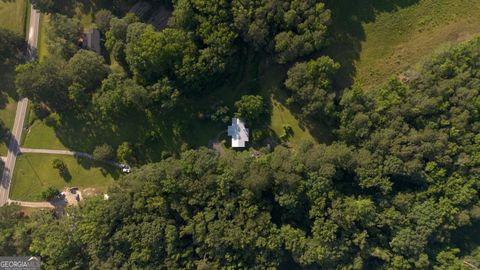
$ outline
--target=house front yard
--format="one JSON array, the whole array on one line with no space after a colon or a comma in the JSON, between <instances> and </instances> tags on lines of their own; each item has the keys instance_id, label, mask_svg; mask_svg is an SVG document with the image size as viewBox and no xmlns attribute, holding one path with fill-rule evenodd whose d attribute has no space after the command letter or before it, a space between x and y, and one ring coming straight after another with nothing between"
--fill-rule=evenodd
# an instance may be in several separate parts
<instances>
[{"instance_id":1,"label":"house front yard","mask_svg":"<svg viewBox=\"0 0 480 270\"><path fill-rule=\"evenodd\" d=\"M51 186L61 190L66 187L93 188L99 192L106 192L109 186L114 185L114 180L120 176L120 169L84 158L76 158L71 156L38 154L22 154L17 158L10 194L11 200L36 201L41 201L41 192ZM54 159L59 159L63 161L68 170L69 177L62 177L57 169L53 168L52 164Z\"/></svg>"}]
</instances>

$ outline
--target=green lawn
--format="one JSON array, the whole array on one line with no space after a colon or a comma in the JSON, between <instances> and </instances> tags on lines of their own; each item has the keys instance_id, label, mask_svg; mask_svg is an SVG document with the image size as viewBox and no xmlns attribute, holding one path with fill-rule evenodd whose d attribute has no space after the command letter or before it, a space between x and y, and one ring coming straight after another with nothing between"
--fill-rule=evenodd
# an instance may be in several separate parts
<instances>
[{"instance_id":1,"label":"green lawn","mask_svg":"<svg viewBox=\"0 0 480 270\"><path fill-rule=\"evenodd\" d=\"M230 115L234 117L234 104L243 95L261 95L269 108L270 116L266 121L269 129L273 131L276 137L280 137L283 133L283 125L290 125L295 133L288 140L291 144L295 145L304 140L316 141L301 121L295 115L288 106L285 105L286 95L283 88L283 82L285 78L286 68L279 65L272 64L272 61L260 63L253 59L244 59L246 63L242 63L243 68L238 75L228 79L227 83L209 95L199 100L196 100L193 110L207 111L214 104L220 101L231 108ZM208 121L203 121L191 119L192 124L190 128L192 132L188 139L190 144L196 146L207 145L208 141L212 139L219 133L226 130L227 125L214 124ZM249 127L252 132L255 127Z\"/></svg>"},{"instance_id":2,"label":"green lawn","mask_svg":"<svg viewBox=\"0 0 480 270\"><path fill-rule=\"evenodd\" d=\"M0 110L0 119L7 128L12 129L14 123L17 105L16 101L10 97L9 96L7 102ZM5 156L7 155L8 149L8 139L3 140L5 141L0 142L0 155Z\"/></svg>"},{"instance_id":3,"label":"green lawn","mask_svg":"<svg viewBox=\"0 0 480 270\"><path fill-rule=\"evenodd\" d=\"M308 129L293 112L286 104L287 95L283 86L286 70L284 67L276 66L268 66L260 77L259 82L262 96L270 103L271 113L270 123L269 127L274 132L277 137L280 137L284 132L283 126L287 125L291 126L293 130L293 135L288 140L289 143L296 145L302 141L307 140L314 142L315 140Z\"/></svg>"},{"instance_id":4,"label":"green lawn","mask_svg":"<svg viewBox=\"0 0 480 270\"><path fill-rule=\"evenodd\" d=\"M305 140L314 142L315 140L311 135L309 130L301 125L299 121L286 106L276 100L272 96L271 100L273 108L272 113L272 119L270 127L275 133L279 138L284 132L283 126L287 125L291 125L293 131L293 135L288 140L291 144L296 145Z\"/></svg>"},{"instance_id":5,"label":"green lawn","mask_svg":"<svg viewBox=\"0 0 480 270\"><path fill-rule=\"evenodd\" d=\"M40 60L48 56L49 54L46 44L46 30L49 20L49 15L41 14L40 19L39 29L38 44L38 57Z\"/></svg>"},{"instance_id":6,"label":"green lawn","mask_svg":"<svg viewBox=\"0 0 480 270\"><path fill-rule=\"evenodd\" d=\"M104 122L98 123L91 120L74 119L71 115L66 115L61 124L57 115L52 113L52 117L56 119L56 123L47 125L44 121L37 119L32 119L34 114L30 112L28 121L31 125L22 142L22 146L30 148L59 149L69 149L83 152L92 153L96 146L106 143L115 148L125 140L133 144L141 143L143 138L148 135L146 131L157 132L160 137L158 140L151 140L142 144L138 144L139 156L142 160L151 161L158 160L162 150L167 150L174 151L178 149L181 142L177 140L176 128L162 126L162 123L158 123L155 129L151 127L143 115L141 116L132 114L119 125L113 125L108 122Z\"/></svg>"},{"instance_id":7,"label":"green lawn","mask_svg":"<svg viewBox=\"0 0 480 270\"><path fill-rule=\"evenodd\" d=\"M106 192L108 187L114 183L114 179L118 178L120 173L119 169L115 168L83 158L78 159L70 156L37 154L21 154L17 160L10 195L12 199L16 200L37 201L41 200L40 196L42 191L48 187L53 186L61 190L66 187L93 188L100 192ZM60 176L58 170L52 167L52 163L55 158L61 159L66 165L71 176L71 179L65 179Z\"/></svg>"},{"instance_id":8,"label":"green lawn","mask_svg":"<svg viewBox=\"0 0 480 270\"><path fill-rule=\"evenodd\" d=\"M23 142L22 146L28 148L33 148L54 149L68 149L60 141L55 132L54 127L46 125L43 121L37 119L33 123L29 128L25 138Z\"/></svg>"},{"instance_id":9,"label":"green lawn","mask_svg":"<svg viewBox=\"0 0 480 270\"><path fill-rule=\"evenodd\" d=\"M476 0L401 0L385 1L369 0L363 1L333 0L327 5L332 11L333 17L332 30L334 39L326 52L342 64L342 69L336 83L341 87L348 87L354 82L368 89L385 81L389 76L396 75L409 68L414 66L434 52L448 45L461 42L480 32L480 1Z\"/></svg>"},{"instance_id":10,"label":"green lawn","mask_svg":"<svg viewBox=\"0 0 480 270\"><path fill-rule=\"evenodd\" d=\"M11 0L7 1L0 1L0 27L6 28L16 32L23 35L25 28L25 21L27 8L25 0Z\"/></svg>"}]
</instances>

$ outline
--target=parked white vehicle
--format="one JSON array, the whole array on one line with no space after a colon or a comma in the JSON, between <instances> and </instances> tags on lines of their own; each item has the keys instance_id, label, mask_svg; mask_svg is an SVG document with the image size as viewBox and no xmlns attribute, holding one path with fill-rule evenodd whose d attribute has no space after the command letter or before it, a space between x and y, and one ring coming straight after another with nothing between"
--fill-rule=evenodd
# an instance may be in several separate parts
<instances>
[{"instance_id":1,"label":"parked white vehicle","mask_svg":"<svg viewBox=\"0 0 480 270\"><path fill-rule=\"evenodd\" d=\"M122 172L125 173L129 173L131 172L131 168L127 165L123 164L121 164Z\"/></svg>"}]
</instances>

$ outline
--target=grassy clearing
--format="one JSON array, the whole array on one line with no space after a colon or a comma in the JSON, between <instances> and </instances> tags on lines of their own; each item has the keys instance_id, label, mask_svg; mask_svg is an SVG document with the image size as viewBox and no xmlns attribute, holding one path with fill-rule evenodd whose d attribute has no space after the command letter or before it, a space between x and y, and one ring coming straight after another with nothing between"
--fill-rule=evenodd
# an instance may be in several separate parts
<instances>
[{"instance_id":1,"label":"grassy clearing","mask_svg":"<svg viewBox=\"0 0 480 270\"><path fill-rule=\"evenodd\" d=\"M286 73L286 68L279 66L268 66L264 71L260 78L260 87L262 96L270 103L271 111L270 128L278 138L284 133L284 126L288 125L292 127L293 135L288 140L289 144L297 145L302 141L307 140L315 142L315 140L309 131L298 117L296 117L292 109L285 105L287 97L283 84L285 77L281 75Z\"/></svg>"},{"instance_id":2,"label":"grassy clearing","mask_svg":"<svg viewBox=\"0 0 480 270\"><path fill-rule=\"evenodd\" d=\"M24 154L19 156L17 160L10 194L12 199L16 200L37 201L41 200L40 196L42 191L48 187L53 186L59 189L67 187L94 188L100 192L104 192L114 183L114 179L118 178L120 173L118 169L96 162L86 159L68 156L37 154ZM52 167L52 163L55 158L61 159L66 165L71 176L71 179L65 179L60 176L58 170Z\"/></svg>"},{"instance_id":3,"label":"grassy clearing","mask_svg":"<svg viewBox=\"0 0 480 270\"><path fill-rule=\"evenodd\" d=\"M27 9L25 0L13 0L11 1L0 1L0 27L6 28L16 32L20 34L24 35L25 25L26 11Z\"/></svg>"},{"instance_id":4,"label":"grassy clearing","mask_svg":"<svg viewBox=\"0 0 480 270\"><path fill-rule=\"evenodd\" d=\"M61 123L57 114L52 114L51 117L56 120L52 123L43 121L35 118L34 113L30 111L29 116L29 130L22 142L22 146L30 148L57 149L68 149L90 153L92 153L96 146L106 143L111 145L114 149L120 144L125 141L129 142L137 146L140 160L152 161L159 160L162 150L168 150L173 151L177 150L182 142L178 140L177 131L175 127L162 126L162 123L158 123L155 129L151 127L149 121L143 116L132 114L121 122L121 125L113 125L108 122L97 123L91 120L84 120L76 119L71 115L65 115ZM159 139L141 143L144 138L148 135L147 130L159 135Z\"/></svg>"},{"instance_id":5,"label":"grassy clearing","mask_svg":"<svg viewBox=\"0 0 480 270\"><path fill-rule=\"evenodd\" d=\"M466 40L480 32L480 1L474 0L405 0L383 1L368 0L356 3L348 0L335 0L328 4L333 14L332 32L334 37L332 43L326 52L342 64L342 69L336 83L341 87L348 87L353 83L361 85L368 89L385 81L388 77L398 74L426 58L435 51L451 44L455 44Z\"/></svg>"},{"instance_id":6,"label":"grassy clearing","mask_svg":"<svg viewBox=\"0 0 480 270\"><path fill-rule=\"evenodd\" d=\"M39 120L35 120L29 128L26 136L23 142L22 146L28 148L33 148L54 149L67 149L60 141L57 136L54 127L46 125L43 121Z\"/></svg>"},{"instance_id":7,"label":"grassy clearing","mask_svg":"<svg viewBox=\"0 0 480 270\"><path fill-rule=\"evenodd\" d=\"M273 108L272 113L272 119L270 127L275 133L279 138L284 132L284 125L290 125L293 131L293 135L287 141L294 145L297 145L301 142L306 140L314 142L315 141L311 134L309 130L301 125L299 121L291 112L287 107L273 98L271 98Z\"/></svg>"}]
</instances>

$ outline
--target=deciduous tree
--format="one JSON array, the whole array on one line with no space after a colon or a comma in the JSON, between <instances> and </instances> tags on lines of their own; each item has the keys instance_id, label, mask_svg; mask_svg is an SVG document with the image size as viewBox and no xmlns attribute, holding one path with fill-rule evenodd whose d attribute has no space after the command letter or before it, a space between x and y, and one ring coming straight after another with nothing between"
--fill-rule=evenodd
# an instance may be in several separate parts
<instances>
[{"instance_id":1,"label":"deciduous tree","mask_svg":"<svg viewBox=\"0 0 480 270\"><path fill-rule=\"evenodd\" d=\"M315 60L311 60L307 62L296 63L288 72L287 79L285 83L286 88L291 91L291 96L288 100L289 103L294 103L300 107L304 117L332 116L335 111L334 98L335 94L332 88L332 77L339 68L339 64L335 63L331 58L324 56Z\"/></svg>"},{"instance_id":2,"label":"deciduous tree","mask_svg":"<svg viewBox=\"0 0 480 270\"><path fill-rule=\"evenodd\" d=\"M235 106L237 110L237 117L244 119L248 123L252 124L260 121L261 116L265 114L266 110L264 102L262 97L257 95L243 95L240 100L235 103Z\"/></svg>"}]
</instances>

